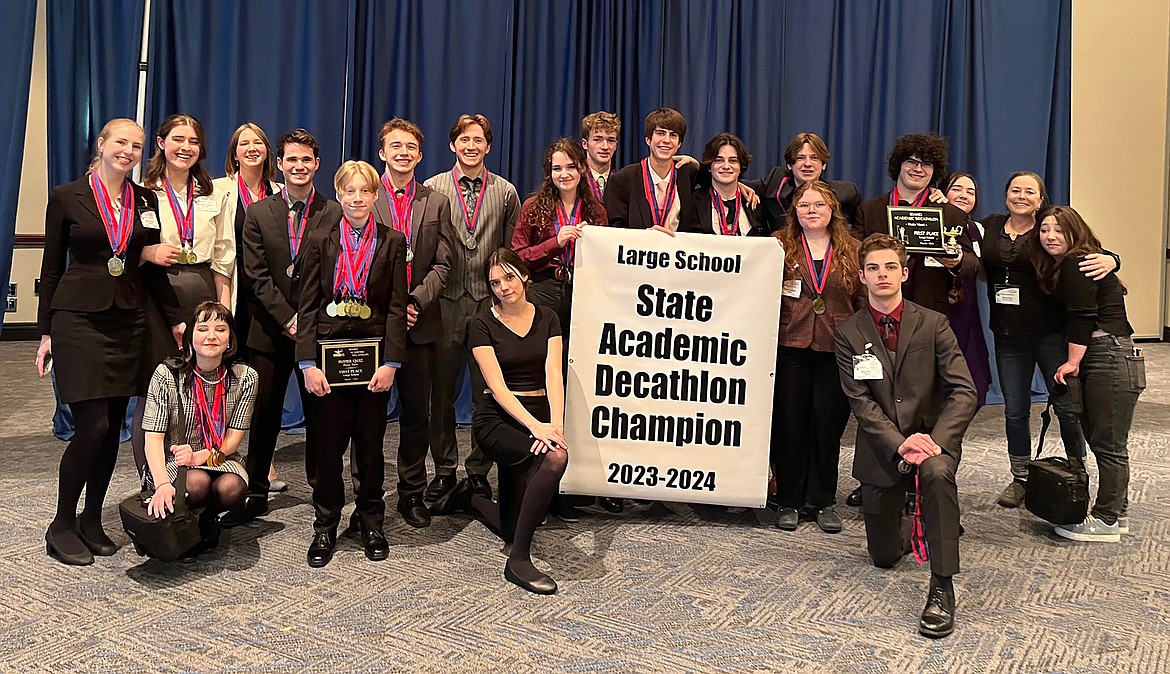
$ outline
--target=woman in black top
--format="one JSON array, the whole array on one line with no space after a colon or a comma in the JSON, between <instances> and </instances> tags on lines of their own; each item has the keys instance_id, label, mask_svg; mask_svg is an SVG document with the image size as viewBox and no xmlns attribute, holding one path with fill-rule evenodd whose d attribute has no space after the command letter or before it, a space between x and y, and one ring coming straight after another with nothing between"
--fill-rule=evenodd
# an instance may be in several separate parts
<instances>
[{"instance_id":1,"label":"woman in black top","mask_svg":"<svg viewBox=\"0 0 1170 674\"><path fill-rule=\"evenodd\" d=\"M1066 454L1078 460L1086 454L1084 436L1068 395L1054 391L1053 376L1065 357L1066 342L1063 330L1063 314L1058 302L1041 290L1033 264L1034 256L1042 254L1036 240L1036 214L1048 201L1043 179L1033 172L1021 171L1011 175L1005 189L1008 214L991 215L983 222L986 228L981 259L986 274L996 365L1003 394L1006 432L1012 480L997 499L1000 506L1014 509L1023 503L1031 445L1030 430L1031 384L1033 373L1039 365L1055 409ZM1116 269L1117 261L1107 255L1088 254L1080 270L1096 281Z\"/></svg>"},{"instance_id":2,"label":"woman in black top","mask_svg":"<svg viewBox=\"0 0 1170 674\"><path fill-rule=\"evenodd\" d=\"M1138 398L1145 385L1145 365L1141 350L1134 346L1124 301L1125 289L1116 276L1109 275L1096 282L1079 273L1079 266L1085 255L1102 252L1101 244L1078 213L1069 206L1056 206L1045 211L1040 219L1039 238L1045 254L1038 256L1035 264L1041 287L1062 301L1066 312L1067 359L1056 371L1055 380L1063 385L1079 376L1083 398L1081 421L1096 459L1099 472L1099 486L1093 510L1081 524L1056 526L1055 532L1062 537L1080 541L1118 542L1123 529L1128 532L1126 513L1129 476L1128 436Z\"/></svg>"},{"instance_id":3,"label":"woman in black top","mask_svg":"<svg viewBox=\"0 0 1170 674\"><path fill-rule=\"evenodd\" d=\"M147 341L146 315L147 289L159 290L158 277L148 281L143 277L158 269L151 265L139 266L159 254L159 225L155 193L131 182L129 172L140 162L145 132L131 119L115 119L106 124L97 138L97 155L85 178L53 189L47 206L38 321L41 339L36 358L39 376L45 376L55 362L61 402L70 404L77 430L61 458L56 515L46 534L46 551L61 562L74 565L93 564L93 555L112 556L118 548L102 529L101 510L116 462L120 429L130 397L143 394L150 371L141 357ZM80 519L75 510L83 489L87 493ZM172 317L178 315L172 302L163 302Z\"/></svg>"},{"instance_id":4,"label":"woman in black top","mask_svg":"<svg viewBox=\"0 0 1170 674\"><path fill-rule=\"evenodd\" d=\"M483 452L499 465L499 505L477 496L472 498L470 486L465 479L457 486L453 498L467 500L491 523L499 522L500 536L510 548L504 572L505 579L535 594L553 594L558 590L555 581L532 565L530 550L534 531L540 524L569 462L563 428L564 396L561 329L555 311L529 302L525 294L531 278L527 268L515 252L501 248L491 255L487 264L487 278L493 293L494 306L474 318L469 330L469 344L491 394L474 412L473 433Z\"/></svg>"}]
</instances>

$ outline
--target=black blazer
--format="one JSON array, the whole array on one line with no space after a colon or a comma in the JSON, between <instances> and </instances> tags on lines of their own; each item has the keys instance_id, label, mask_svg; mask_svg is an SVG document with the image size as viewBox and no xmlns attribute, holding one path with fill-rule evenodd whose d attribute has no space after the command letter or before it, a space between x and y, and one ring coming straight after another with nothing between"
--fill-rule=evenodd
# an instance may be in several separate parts
<instances>
[{"instance_id":1,"label":"black blazer","mask_svg":"<svg viewBox=\"0 0 1170 674\"><path fill-rule=\"evenodd\" d=\"M841 383L857 421L857 434L852 475L862 483L882 487L890 487L900 479L898 448L908 436L920 432L929 434L945 453L958 462L961 458L963 436L977 409L977 394L965 359L945 316L906 301L903 310L896 353L892 363L867 306L837 326L836 351ZM853 356L863 354L867 343L882 364L882 380L856 380L853 375Z\"/></svg>"},{"instance_id":2,"label":"black blazer","mask_svg":"<svg viewBox=\"0 0 1170 674\"><path fill-rule=\"evenodd\" d=\"M302 246L299 257L300 284L296 361L318 359L318 340L383 337L383 361L403 362L406 357L406 314L407 292L405 250L406 246L405 236L376 222L376 249L371 265L367 286L368 304L372 311L370 319L328 317L326 307L333 299L334 272L340 249L340 227L335 223L330 227L322 227L314 231Z\"/></svg>"},{"instance_id":3,"label":"black blazer","mask_svg":"<svg viewBox=\"0 0 1170 674\"><path fill-rule=\"evenodd\" d=\"M604 204L608 217L608 226L613 227L639 229L650 229L653 225L651 207L644 194L641 162L636 162L614 173L607 185L604 195ZM677 169L676 180L677 197L680 207L678 231L699 233L699 227L694 218L694 209L692 198L697 170L692 164L686 164Z\"/></svg>"},{"instance_id":4,"label":"black blazer","mask_svg":"<svg viewBox=\"0 0 1170 674\"><path fill-rule=\"evenodd\" d=\"M769 232L774 232L784 227L786 223L786 214L791 205L792 196L795 190L795 183L791 180L780 189L788 168L784 166L777 166L772 169L765 178L759 180L741 181L756 192L761 200L764 212L764 222ZM857 222L857 213L861 199L859 189L855 183L846 181L824 180L832 189L840 204L842 214L851 225Z\"/></svg>"},{"instance_id":5,"label":"black blazer","mask_svg":"<svg viewBox=\"0 0 1170 674\"><path fill-rule=\"evenodd\" d=\"M702 187L693 191L690 201L693 211L690 223L694 228L693 232L705 234L714 234L719 231L720 226L713 211L708 187ZM748 223L749 229L748 236L765 236L769 234L762 220L763 214L760 208L749 208L745 201L741 201ZM680 232L681 230L681 215L680 217Z\"/></svg>"},{"instance_id":6,"label":"black blazer","mask_svg":"<svg viewBox=\"0 0 1170 674\"><path fill-rule=\"evenodd\" d=\"M120 309L145 309L148 291L163 309L171 325L187 320L180 313L178 303L162 269L150 263L140 264L143 247L160 243L157 197L152 191L133 183L135 218L126 253L124 273L116 277L109 274L107 264L113 253L88 177L59 186L51 192L46 210L45 239L40 277L38 328L41 335L50 335L52 311L100 312L115 306ZM153 212L156 228L147 229L142 222L142 213Z\"/></svg>"},{"instance_id":7,"label":"black blazer","mask_svg":"<svg viewBox=\"0 0 1170 674\"><path fill-rule=\"evenodd\" d=\"M954 283L955 277L974 278L977 274L981 264L975 254L965 227L967 214L951 204L931 204L926 205L943 208L944 221L946 228L959 228L963 232L956 240L964 252L961 264L953 270L947 268L927 266L925 260L927 256L919 254L910 254L908 263L909 275L903 286L903 293L906 299L937 312L946 313L949 307L948 294ZM857 224L852 231L855 237L862 239L874 233L888 233L887 209L890 192L863 202L859 210Z\"/></svg>"},{"instance_id":8,"label":"black blazer","mask_svg":"<svg viewBox=\"0 0 1170 674\"><path fill-rule=\"evenodd\" d=\"M242 235L244 276L250 292L246 294L251 310L248 347L267 353L278 353L282 348L292 348L293 341L284 334L285 326L297 313L300 260L304 257L305 246L314 231L336 226L343 216L340 204L317 193L310 206L296 266L293 277L289 278L286 268L293 263L289 241L287 203L279 192L252 205L245 216Z\"/></svg>"},{"instance_id":9,"label":"black blazer","mask_svg":"<svg viewBox=\"0 0 1170 674\"><path fill-rule=\"evenodd\" d=\"M452 228L446 225L451 221L450 204L448 198L417 181L411 212L411 248L413 252L411 280L408 299L420 308L417 323L407 331L407 337L414 345L436 342L443 331L440 306L437 300L449 277L454 241ZM383 185L379 187L378 197L374 205L374 217L381 223L393 223L391 208Z\"/></svg>"}]
</instances>

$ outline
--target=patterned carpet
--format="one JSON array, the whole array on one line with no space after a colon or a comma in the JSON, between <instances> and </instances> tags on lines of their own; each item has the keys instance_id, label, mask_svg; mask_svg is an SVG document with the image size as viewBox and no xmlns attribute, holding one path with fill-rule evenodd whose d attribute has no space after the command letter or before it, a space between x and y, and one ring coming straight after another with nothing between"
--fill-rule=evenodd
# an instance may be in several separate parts
<instances>
[{"instance_id":1,"label":"patterned carpet","mask_svg":"<svg viewBox=\"0 0 1170 674\"><path fill-rule=\"evenodd\" d=\"M390 559L371 564L353 541L344 541L330 566L316 571L304 565L312 515L302 474L303 444L299 438L283 438L277 468L294 488L272 501L273 513L262 522L229 532L217 550L191 566L145 561L127 547L87 568L68 568L45 557L43 533L53 511L57 464L63 445L50 436L51 387L33 378L33 343L2 343L0 365L12 380L0 393L0 537L8 543L0 553L6 618L0 624L1 672L551 672L1170 672L1170 510L1164 486L1170 478L1170 344L1148 345L1150 387L1141 400L1130 447L1133 458L1131 533L1118 544L1078 544L1060 539L1030 514L995 506L1006 470L1001 407L982 409L971 429L959 478L965 535L960 546L964 571L957 579L958 627L952 638L932 642L915 633L929 573L908 558L890 572L869 566L858 510L841 506L846 530L832 537L805 523L795 534L776 530L772 513L670 504L634 507L617 516L594 509L578 524L551 523L536 534L536 561L562 585L555 597L534 597L503 581L500 544L482 525L465 517L437 518L429 529L409 529L389 504ZM124 445L104 519L120 544L115 501L136 488L128 445ZM842 455L841 495L850 489L851 448ZM387 484L393 485L393 452L389 452ZM397 429L387 434L387 448L397 447Z\"/></svg>"}]
</instances>

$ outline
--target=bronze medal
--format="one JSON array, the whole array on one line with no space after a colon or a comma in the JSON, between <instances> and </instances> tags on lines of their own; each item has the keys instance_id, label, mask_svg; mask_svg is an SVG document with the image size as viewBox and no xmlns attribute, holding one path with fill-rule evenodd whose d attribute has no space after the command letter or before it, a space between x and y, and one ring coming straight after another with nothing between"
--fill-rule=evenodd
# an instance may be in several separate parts
<instances>
[{"instance_id":1,"label":"bronze medal","mask_svg":"<svg viewBox=\"0 0 1170 674\"><path fill-rule=\"evenodd\" d=\"M948 292L948 303L953 305L959 303L963 297L963 289L960 287L952 287Z\"/></svg>"},{"instance_id":2,"label":"bronze medal","mask_svg":"<svg viewBox=\"0 0 1170 674\"><path fill-rule=\"evenodd\" d=\"M826 311L826 303L822 297L819 296L814 299L813 304L813 310L815 314L819 315L823 315Z\"/></svg>"},{"instance_id":3,"label":"bronze medal","mask_svg":"<svg viewBox=\"0 0 1170 674\"><path fill-rule=\"evenodd\" d=\"M338 312L337 311L337 306L334 302L330 302L325 309L327 316L332 317L336 317Z\"/></svg>"},{"instance_id":4,"label":"bronze medal","mask_svg":"<svg viewBox=\"0 0 1170 674\"><path fill-rule=\"evenodd\" d=\"M107 268L110 275L116 277L121 276L125 269L125 262L120 258L116 256L110 258L107 263Z\"/></svg>"},{"instance_id":5,"label":"bronze medal","mask_svg":"<svg viewBox=\"0 0 1170 674\"><path fill-rule=\"evenodd\" d=\"M372 315L372 310L368 305L363 303L364 304L359 305L359 313L358 317L364 320L369 319Z\"/></svg>"},{"instance_id":6,"label":"bronze medal","mask_svg":"<svg viewBox=\"0 0 1170 674\"><path fill-rule=\"evenodd\" d=\"M554 271L554 278L558 281L566 284L572 282L572 273L567 267L557 266Z\"/></svg>"},{"instance_id":7,"label":"bronze medal","mask_svg":"<svg viewBox=\"0 0 1170 674\"><path fill-rule=\"evenodd\" d=\"M474 250L477 246L477 242L473 234L469 234L464 240L464 245L470 250Z\"/></svg>"}]
</instances>

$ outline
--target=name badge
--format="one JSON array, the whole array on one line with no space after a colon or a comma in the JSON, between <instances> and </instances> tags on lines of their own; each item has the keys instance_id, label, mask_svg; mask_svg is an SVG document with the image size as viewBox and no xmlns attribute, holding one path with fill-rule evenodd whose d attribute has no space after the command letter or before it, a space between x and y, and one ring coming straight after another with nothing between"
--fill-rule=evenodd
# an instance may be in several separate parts
<instances>
[{"instance_id":1,"label":"name badge","mask_svg":"<svg viewBox=\"0 0 1170 674\"><path fill-rule=\"evenodd\" d=\"M945 268L945 266L934 257L927 256L924 261L924 267L941 268Z\"/></svg>"},{"instance_id":2,"label":"name badge","mask_svg":"<svg viewBox=\"0 0 1170 674\"><path fill-rule=\"evenodd\" d=\"M205 212L214 212L217 210L215 201L209 196L200 196L195 199L194 203L196 211Z\"/></svg>"},{"instance_id":3,"label":"name badge","mask_svg":"<svg viewBox=\"0 0 1170 674\"><path fill-rule=\"evenodd\" d=\"M151 210L140 211L139 215L142 226L147 229L152 229L156 230L160 229L159 221L155 212Z\"/></svg>"},{"instance_id":4,"label":"name badge","mask_svg":"<svg viewBox=\"0 0 1170 674\"><path fill-rule=\"evenodd\" d=\"M782 296L794 298L798 298L801 296L802 288L802 283L801 278L783 281Z\"/></svg>"},{"instance_id":5,"label":"name badge","mask_svg":"<svg viewBox=\"0 0 1170 674\"><path fill-rule=\"evenodd\" d=\"M853 373L854 379L859 381L872 380L879 380L883 379L883 370L882 365L875 355L868 353L853 356Z\"/></svg>"},{"instance_id":6,"label":"name badge","mask_svg":"<svg viewBox=\"0 0 1170 674\"><path fill-rule=\"evenodd\" d=\"M997 285L995 288L995 303L1002 305L1006 305L1019 306L1020 302L1020 290L1018 287L1002 285Z\"/></svg>"}]
</instances>

